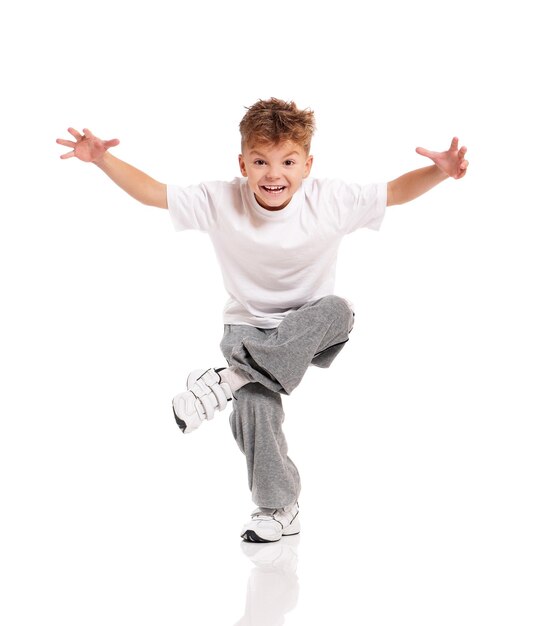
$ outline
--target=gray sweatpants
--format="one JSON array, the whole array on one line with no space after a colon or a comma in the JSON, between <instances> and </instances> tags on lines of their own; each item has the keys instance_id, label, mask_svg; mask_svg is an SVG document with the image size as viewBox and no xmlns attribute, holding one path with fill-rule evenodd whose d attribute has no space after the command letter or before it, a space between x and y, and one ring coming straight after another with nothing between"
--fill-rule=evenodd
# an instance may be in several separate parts
<instances>
[{"instance_id":1,"label":"gray sweatpants","mask_svg":"<svg viewBox=\"0 0 533 626\"><path fill-rule=\"evenodd\" d=\"M249 375L254 381L236 390L230 422L233 434L239 447L246 457L249 483L253 500L257 506L268 508L281 508L296 502L301 488L298 470L287 454L287 444L282 428L284 417L281 394L290 394L299 384L309 365L328 367L348 340L348 336L353 326L353 312L345 300L336 296L327 296L290 313L277 328L266 330L244 325L225 325L221 348L229 365L238 367Z\"/></svg>"}]
</instances>

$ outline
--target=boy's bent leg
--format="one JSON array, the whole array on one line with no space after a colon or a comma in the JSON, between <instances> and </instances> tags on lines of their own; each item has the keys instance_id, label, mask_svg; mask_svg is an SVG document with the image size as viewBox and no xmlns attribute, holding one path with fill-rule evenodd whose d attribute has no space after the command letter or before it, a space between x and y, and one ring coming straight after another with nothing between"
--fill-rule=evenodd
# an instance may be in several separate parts
<instances>
[{"instance_id":1,"label":"boy's bent leg","mask_svg":"<svg viewBox=\"0 0 533 626\"><path fill-rule=\"evenodd\" d=\"M239 447L246 457L249 484L252 494L252 499L258 507L276 509L292 505L298 499L300 492L300 478L297 468L287 454L287 444L282 429L284 418L281 396L258 383L251 383L237 391L230 420L232 431Z\"/></svg>"},{"instance_id":2,"label":"boy's bent leg","mask_svg":"<svg viewBox=\"0 0 533 626\"><path fill-rule=\"evenodd\" d=\"M276 329L270 331L266 338L244 337L241 343L231 353L230 364L238 367L266 387L277 392L290 393L296 388L311 363L321 367L328 367L347 341L353 326L353 311L345 300L336 296L327 296L317 301L305 305L289 314Z\"/></svg>"}]
</instances>

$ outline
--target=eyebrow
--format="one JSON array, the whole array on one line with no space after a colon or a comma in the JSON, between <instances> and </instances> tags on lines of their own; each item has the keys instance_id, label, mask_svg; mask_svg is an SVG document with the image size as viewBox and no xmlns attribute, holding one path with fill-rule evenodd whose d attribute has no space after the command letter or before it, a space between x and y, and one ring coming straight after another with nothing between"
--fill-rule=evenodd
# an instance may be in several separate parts
<instances>
[{"instance_id":1,"label":"eyebrow","mask_svg":"<svg viewBox=\"0 0 533 626\"><path fill-rule=\"evenodd\" d=\"M256 150L251 150L250 153L252 155L256 155L265 158L265 155ZM293 152L289 153L282 157L284 159L294 155L299 156L299 153L296 151L291 151Z\"/></svg>"}]
</instances>

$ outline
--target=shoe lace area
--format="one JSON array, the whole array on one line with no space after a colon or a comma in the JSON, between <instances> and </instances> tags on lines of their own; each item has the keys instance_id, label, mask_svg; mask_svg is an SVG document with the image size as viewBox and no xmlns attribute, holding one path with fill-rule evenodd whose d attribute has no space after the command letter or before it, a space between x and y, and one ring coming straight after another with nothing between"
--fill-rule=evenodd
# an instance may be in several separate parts
<instances>
[{"instance_id":1,"label":"shoe lace area","mask_svg":"<svg viewBox=\"0 0 533 626\"><path fill-rule=\"evenodd\" d=\"M270 512L260 508L254 510L251 515L252 519L272 520L275 519L275 515L278 511L278 509L274 509Z\"/></svg>"}]
</instances>

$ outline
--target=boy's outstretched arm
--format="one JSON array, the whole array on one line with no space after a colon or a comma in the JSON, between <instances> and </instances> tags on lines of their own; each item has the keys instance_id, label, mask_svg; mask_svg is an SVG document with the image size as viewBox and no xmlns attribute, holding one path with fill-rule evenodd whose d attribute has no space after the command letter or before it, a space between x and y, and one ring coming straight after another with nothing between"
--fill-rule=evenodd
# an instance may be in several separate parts
<instances>
[{"instance_id":1,"label":"boy's outstretched arm","mask_svg":"<svg viewBox=\"0 0 533 626\"><path fill-rule=\"evenodd\" d=\"M469 162L465 159L466 147L458 148L458 137L453 137L449 150L442 152L436 152L417 147L416 152L433 160L434 165L409 172L388 183L387 188L387 206L402 204L418 197L449 177L459 179L466 174Z\"/></svg>"},{"instance_id":2,"label":"boy's outstretched arm","mask_svg":"<svg viewBox=\"0 0 533 626\"><path fill-rule=\"evenodd\" d=\"M55 140L59 144L71 148L70 152L63 154L60 158L65 159L76 157L82 161L94 163L125 191L137 200L144 204L167 209L167 193L166 185L157 181L141 171L115 157L108 152L108 148L118 145L119 139L102 140L95 136L87 129L83 129L83 135L73 128L69 128L68 132L74 137L75 141L62 139Z\"/></svg>"}]
</instances>

